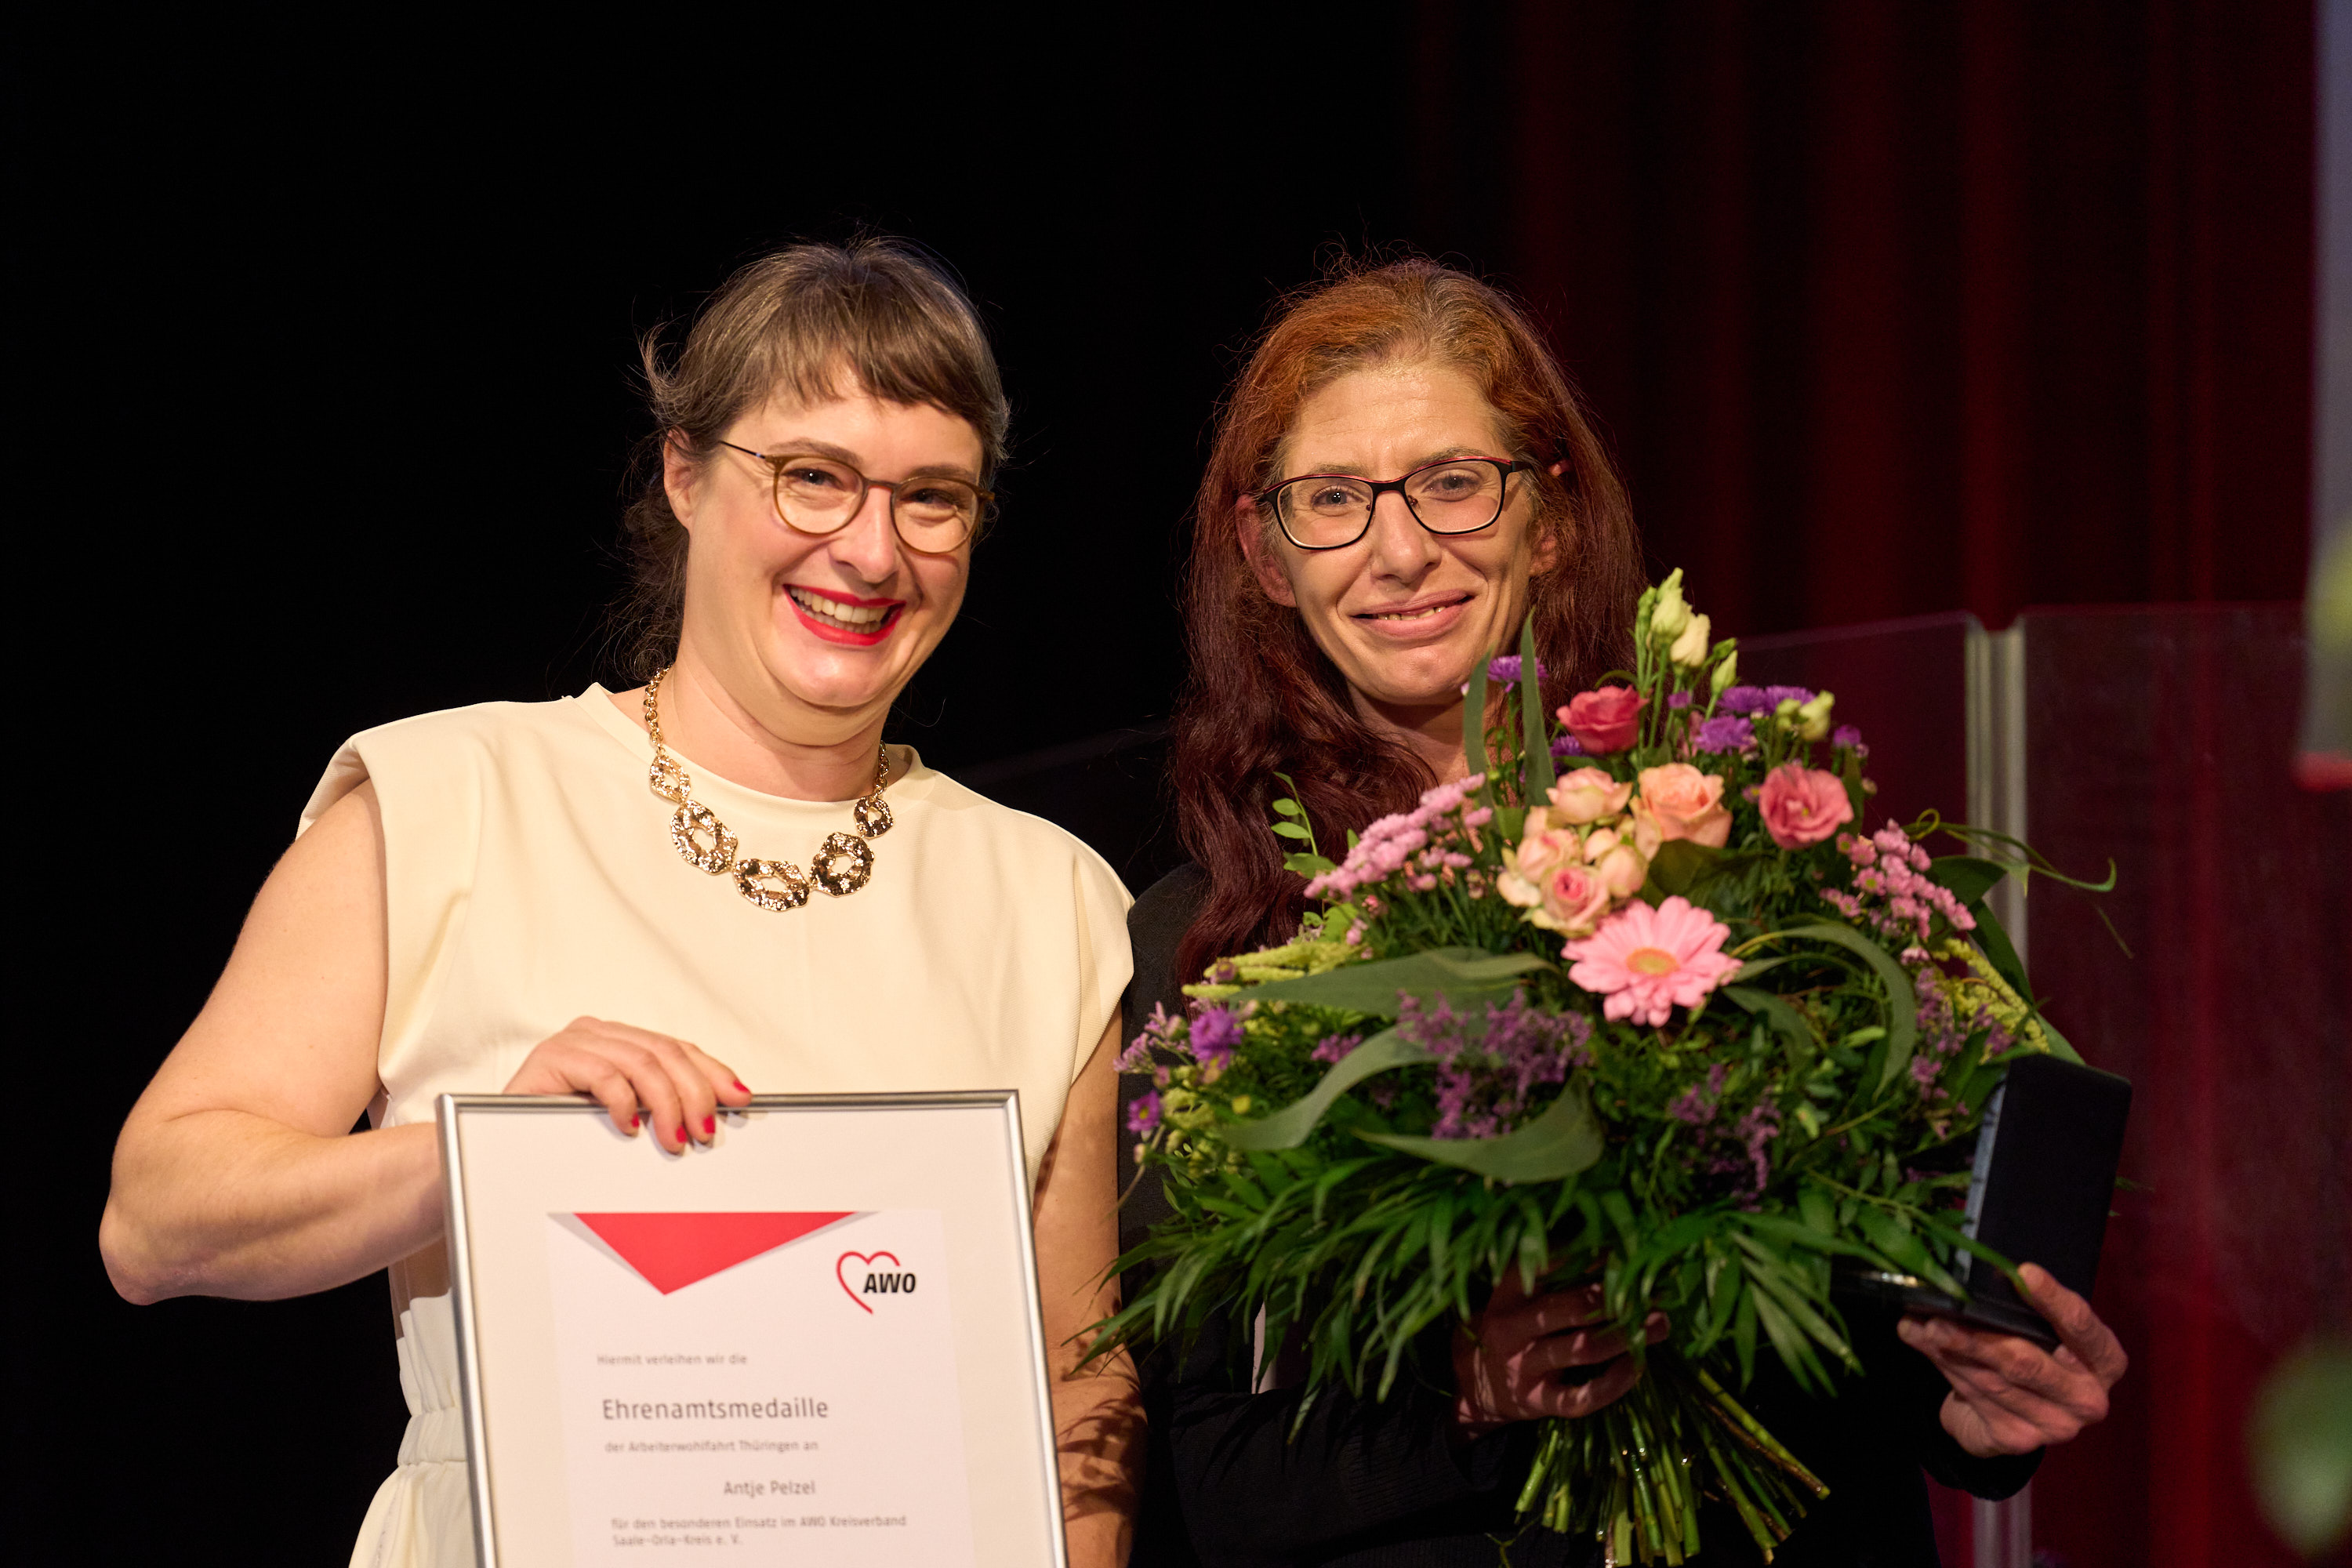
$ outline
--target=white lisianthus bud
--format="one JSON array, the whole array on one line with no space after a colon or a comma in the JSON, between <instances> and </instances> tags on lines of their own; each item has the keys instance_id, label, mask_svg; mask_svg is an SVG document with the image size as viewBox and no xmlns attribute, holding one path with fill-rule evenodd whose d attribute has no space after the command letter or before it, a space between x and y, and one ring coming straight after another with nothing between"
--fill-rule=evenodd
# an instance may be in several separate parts
<instances>
[{"instance_id":1,"label":"white lisianthus bud","mask_svg":"<svg viewBox=\"0 0 2352 1568\"><path fill-rule=\"evenodd\" d=\"M1650 633L1654 642L1664 645L1681 636L1690 620L1691 612L1682 592L1683 571L1677 567L1659 586L1650 622Z\"/></svg>"},{"instance_id":2,"label":"white lisianthus bud","mask_svg":"<svg viewBox=\"0 0 2352 1568\"><path fill-rule=\"evenodd\" d=\"M1704 614L1693 616L1671 647L1667 655L1672 662L1683 668L1695 669L1704 665L1711 645L1711 618Z\"/></svg>"},{"instance_id":3,"label":"white lisianthus bud","mask_svg":"<svg viewBox=\"0 0 2352 1568\"><path fill-rule=\"evenodd\" d=\"M1712 674L1710 685L1712 695L1718 696L1737 680L1738 653L1735 646L1717 665Z\"/></svg>"},{"instance_id":4,"label":"white lisianthus bud","mask_svg":"<svg viewBox=\"0 0 2352 1568\"><path fill-rule=\"evenodd\" d=\"M1800 737L1809 742L1819 742L1829 734L1831 712L1834 699L1833 692L1822 690L1810 701L1798 708L1796 714Z\"/></svg>"}]
</instances>

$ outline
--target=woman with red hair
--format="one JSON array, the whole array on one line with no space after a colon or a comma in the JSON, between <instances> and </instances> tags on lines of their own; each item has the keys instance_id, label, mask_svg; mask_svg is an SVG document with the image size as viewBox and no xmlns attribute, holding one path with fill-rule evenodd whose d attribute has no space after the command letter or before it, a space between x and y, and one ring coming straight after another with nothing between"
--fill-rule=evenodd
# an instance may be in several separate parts
<instances>
[{"instance_id":1,"label":"woman with red hair","mask_svg":"<svg viewBox=\"0 0 2352 1568\"><path fill-rule=\"evenodd\" d=\"M1625 490L1577 396L1526 314L1496 289L1459 271L1418 259L1344 270L1281 304L1232 390L1198 497L1185 610L1192 677L1173 728L1179 832L1193 860L1147 892L1129 914L1137 972L1126 1003L1129 1035L1220 956L1286 941L1307 904L1265 824L1289 777L1319 843L1335 845L1439 783L1465 776L1461 703L1473 663L1517 644L1522 620L1532 616L1545 703L1554 707L1633 658L1626 639L1643 577ZM1154 1357L1151 1462L1135 1563L1494 1563L1497 1541L1519 1534L1514 1509L1538 1417L1587 1415L1623 1394L1639 1375L1586 1289L1524 1297L1509 1281L1449 1346L1433 1345L1422 1386L1382 1405L1325 1393L1300 1424L1299 1357L1261 1343L1244 1379L1215 1334L1179 1368ZM1829 1405L1759 1372L1752 1406L1833 1489L1789 1543L1788 1561L1936 1563L1921 1469L1983 1496L2007 1496L2031 1478L2040 1449L2104 1415L2104 1382L2019 1340L1938 1328L1972 1342L1948 1345L1854 1318L1873 1373ZM1513 1564L1586 1562L1594 1544L1533 1529L1509 1545ZM1126 1245L1166 1210L1155 1183L1128 1204ZM1729 1515L1706 1531L1711 1563L1748 1546ZM1985 1369L2006 1355L2016 1377Z\"/></svg>"}]
</instances>

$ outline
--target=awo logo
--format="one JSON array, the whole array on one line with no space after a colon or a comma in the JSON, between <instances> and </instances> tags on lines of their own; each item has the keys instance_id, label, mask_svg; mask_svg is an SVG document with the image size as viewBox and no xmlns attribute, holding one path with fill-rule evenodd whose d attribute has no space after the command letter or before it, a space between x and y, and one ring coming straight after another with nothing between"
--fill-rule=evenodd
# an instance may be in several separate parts
<instances>
[{"instance_id":1,"label":"awo logo","mask_svg":"<svg viewBox=\"0 0 2352 1568\"><path fill-rule=\"evenodd\" d=\"M874 1312L874 1299L912 1294L918 1289L918 1274L905 1268L898 1258L889 1251L879 1250L870 1253L845 1251L836 1260L836 1279L855 1304L870 1314Z\"/></svg>"}]
</instances>

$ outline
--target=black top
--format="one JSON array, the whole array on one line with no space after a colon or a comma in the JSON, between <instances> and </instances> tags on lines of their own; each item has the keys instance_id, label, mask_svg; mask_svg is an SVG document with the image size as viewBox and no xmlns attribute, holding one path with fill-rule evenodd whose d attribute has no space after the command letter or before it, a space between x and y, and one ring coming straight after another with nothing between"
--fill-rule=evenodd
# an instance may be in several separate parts
<instances>
[{"instance_id":1,"label":"black top","mask_svg":"<svg viewBox=\"0 0 2352 1568\"><path fill-rule=\"evenodd\" d=\"M1598 1544L1532 1528L1517 1537L1514 1504L1530 1459L1534 1423L1518 1423L1471 1442L1457 1439L1447 1417L1451 1398L1416 1389L1380 1405L1325 1394L1296 1438L1286 1438L1304 1390L1297 1385L1252 1394L1213 1334L1179 1368L1164 1352L1142 1358L1151 1444L1133 1567L1345 1564L1351 1568L1495 1568L1506 1539L1512 1568L1598 1564ZM1930 1363L1895 1337L1893 1312L1854 1305L1845 1315L1867 1377L1851 1380L1835 1401L1804 1395L1767 1352L1742 1403L1831 1488L1773 1558L1780 1568L1936 1568L1937 1558L1923 1473L1983 1498L2009 1497L2032 1479L2041 1455L1977 1460L1959 1448L1939 1424L1946 1383ZM1206 888L1203 873L1189 864L1161 879L1136 902L1129 920L1137 968L1125 1005L1124 1031L1131 1040L1156 1002L1175 1012L1182 1001L1172 957ZM1723 1568L1761 1561L1732 1511L1709 1505L1702 1513L1703 1568ZM1122 1209L1122 1247L1132 1247L1168 1209L1158 1183L1147 1176ZM1147 1076L1122 1079L1122 1128L1126 1102L1152 1086ZM1133 1135L1122 1132L1122 1171L1132 1172Z\"/></svg>"}]
</instances>

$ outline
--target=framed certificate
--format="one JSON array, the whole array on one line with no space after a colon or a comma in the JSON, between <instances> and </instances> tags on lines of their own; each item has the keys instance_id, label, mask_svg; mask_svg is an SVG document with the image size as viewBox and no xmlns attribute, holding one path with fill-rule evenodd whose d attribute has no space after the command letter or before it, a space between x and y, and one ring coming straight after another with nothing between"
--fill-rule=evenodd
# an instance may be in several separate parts
<instances>
[{"instance_id":1,"label":"framed certificate","mask_svg":"<svg viewBox=\"0 0 2352 1568\"><path fill-rule=\"evenodd\" d=\"M1007 1091L762 1097L722 1118L715 1143L677 1155L615 1131L601 1108L570 1097L443 1095L437 1102L476 1541L480 1568L604 1564L1041 1565L1066 1561L1017 1095Z\"/></svg>"}]
</instances>

